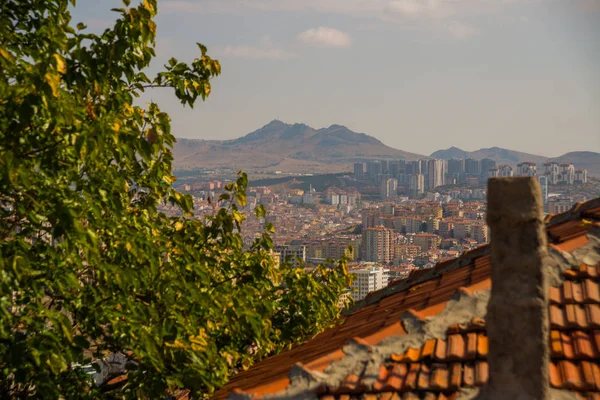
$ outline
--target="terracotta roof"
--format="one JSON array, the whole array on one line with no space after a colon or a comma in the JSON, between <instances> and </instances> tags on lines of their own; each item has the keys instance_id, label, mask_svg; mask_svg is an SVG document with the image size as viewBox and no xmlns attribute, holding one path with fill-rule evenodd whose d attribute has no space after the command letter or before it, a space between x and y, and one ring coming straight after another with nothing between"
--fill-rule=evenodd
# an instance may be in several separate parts
<instances>
[{"instance_id":1,"label":"terracotta roof","mask_svg":"<svg viewBox=\"0 0 600 400\"><path fill-rule=\"evenodd\" d=\"M453 398L461 388L473 388L481 386L488 381L488 366L487 362L488 344L485 320L476 318L469 323L451 326L446 332L446 338L431 339L419 348L411 348L400 354L394 354L379 367L379 373L374 384L366 384L374 378L363 374L349 374L340 386L323 388L322 399L333 399L342 394L368 393L373 395L373 399L388 398L391 392L409 393L417 398ZM565 281L561 287L550 287L550 347L551 351L550 382L553 388L577 391L586 398L600 398L600 263L593 266L582 264L578 270L567 270L564 274Z\"/></svg>"},{"instance_id":2,"label":"terracotta roof","mask_svg":"<svg viewBox=\"0 0 600 400\"><path fill-rule=\"evenodd\" d=\"M353 307L339 325L320 334L300 346L264 360L235 376L214 398L225 398L233 392L238 396L265 397L290 388L290 372L300 370L310 375L323 371L348 356L345 345L379 346L387 339L408 334L403 323L408 315L420 320L439 315L457 294L489 291L491 287L490 247L486 245L468 252L458 258L441 262L431 269L413 271L406 280L397 281L386 288L372 293ZM459 388L475 388L488 381L487 338L484 319L477 317L468 322L449 327L441 337L429 340L405 351L384 356L373 373L373 366L366 363L360 368L354 367L339 381L320 383L314 394L326 399L377 398L453 398ZM576 269L567 269L563 274L564 281L558 286L550 288L551 354L551 385L556 388L574 390L583 395L600 396L600 264L584 265ZM575 250L589 243L587 234L600 226L600 198L578 205L566 213L546 218L549 245L560 252Z\"/></svg>"}]
</instances>

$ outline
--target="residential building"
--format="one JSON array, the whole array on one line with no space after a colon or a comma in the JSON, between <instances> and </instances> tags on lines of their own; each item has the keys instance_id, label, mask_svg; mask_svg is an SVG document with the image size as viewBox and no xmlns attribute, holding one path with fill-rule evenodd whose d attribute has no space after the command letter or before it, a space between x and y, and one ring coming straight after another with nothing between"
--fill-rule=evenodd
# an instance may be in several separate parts
<instances>
[{"instance_id":1,"label":"residential building","mask_svg":"<svg viewBox=\"0 0 600 400\"><path fill-rule=\"evenodd\" d=\"M391 197L395 197L397 194L397 180L393 178L384 178L386 179L382 179L381 184L380 194L382 199L390 198Z\"/></svg>"},{"instance_id":2,"label":"residential building","mask_svg":"<svg viewBox=\"0 0 600 400\"><path fill-rule=\"evenodd\" d=\"M479 176L480 174L480 164L479 160L472 159L468 157L465 161L465 173L468 175L474 175Z\"/></svg>"},{"instance_id":3,"label":"residential building","mask_svg":"<svg viewBox=\"0 0 600 400\"><path fill-rule=\"evenodd\" d=\"M364 179L365 175L364 167L364 163L360 162L355 162L354 165L354 177L357 179Z\"/></svg>"},{"instance_id":4,"label":"residential building","mask_svg":"<svg viewBox=\"0 0 600 400\"><path fill-rule=\"evenodd\" d=\"M434 159L428 161L427 176L427 188L432 189L444 185L444 183L446 172L446 164L445 160Z\"/></svg>"},{"instance_id":5,"label":"residential building","mask_svg":"<svg viewBox=\"0 0 600 400\"><path fill-rule=\"evenodd\" d=\"M381 267L372 266L362 269L351 270L350 273L354 274L356 277L352 284L352 296L355 301L363 300L369 293L383 288L388 285L389 277L389 270Z\"/></svg>"},{"instance_id":6,"label":"residential building","mask_svg":"<svg viewBox=\"0 0 600 400\"><path fill-rule=\"evenodd\" d=\"M570 185L574 184L575 180L575 169L573 164L571 163L562 163L561 165L560 163L560 168L559 183Z\"/></svg>"},{"instance_id":7,"label":"residential building","mask_svg":"<svg viewBox=\"0 0 600 400\"><path fill-rule=\"evenodd\" d=\"M548 199L548 214L556 214L568 211L574 203L573 199L571 197L563 196L556 196Z\"/></svg>"},{"instance_id":8,"label":"residential building","mask_svg":"<svg viewBox=\"0 0 600 400\"><path fill-rule=\"evenodd\" d=\"M425 179L423 174L412 174L411 176L410 174L409 188L409 192L411 196L416 197L424 193L425 187Z\"/></svg>"},{"instance_id":9,"label":"residential building","mask_svg":"<svg viewBox=\"0 0 600 400\"><path fill-rule=\"evenodd\" d=\"M300 265L306 261L307 250L305 245L278 245L274 247L274 252L279 254L279 259L281 264L287 261L289 256L291 262L292 262L296 265Z\"/></svg>"},{"instance_id":10,"label":"residential building","mask_svg":"<svg viewBox=\"0 0 600 400\"><path fill-rule=\"evenodd\" d=\"M419 233L414 236L413 241L413 245L418 246L421 250L421 252L425 252L439 247L441 243L441 237L435 234L431 233Z\"/></svg>"},{"instance_id":11,"label":"residential building","mask_svg":"<svg viewBox=\"0 0 600 400\"><path fill-rule=\"evenodd\" d=\"M585 184L587 181L587 170L585 169L580 169L575 171L575 183L580 184Z\"/></svg>"},{"instance_id":12,"label":"residential building","mask_svg":"<svg viewBox=\"0 0 600 400\"><path fill-rule=\"evenodd\" d=\"M471 227L471 237L475 240L480 244L484 244L489 242L489 228L486 224L482 223L480 224L473 224Z\"/></svg>"},{"instance_id":13,"label":"residential building","mask_svg":"<svg viewBox=\"0 0 600 400\"><path fill-rule=\"evenodd\" d=\"M488 158L485 158L480 161L481 170L480 175L482 179L486 179L491 176L490 175L490 171L496 169L496 161Z\"/></svg>"},{"instance_id":14,"label":"residential building","mask_svg":"<svg viewBox=\"0 0 600 400\"><path fill-rule=\"evenodd\" d=\"M552 185L556 185L559 181L559 177L560 173L559 163L555 161L550 161L552 162L547 162L543 164L545 168L545 173L544 173L548 178L548 184Z\"/></svg>"},{"instance_id":15,"label":"residential building","mask_svg":"<svg viewBox=\"0 0 600 400\"><path fill-rule=\"evenodd\" d=\"M363 229L362 236L362 257L364 261L386 263L393 259L393 231L394 230L380 226L371 228Z\"/></svg>"},{"instance_id":16,"label":"residential building","mask_svg":"<svg viewBox=\"0 0 600 400\"><path fill-rule=\"evenodd\" d=\"M366 164L366 174L369 179L373 179L377 177L381 174L381 165L379 161L368 161Z\"/></svg>"},{"instance_id":17,"label":"residential building","mask_svg":"<svg viewBox=\"0 0 600 400\"><path fill-rule=\"evenodd\" d=\"M394 258L401 258L403 259L416 257L421 251L420 247L416 245L400 244L394 244Z\"/></svg>"},{"instance_id":18,"label":"residential building","mask_svg":"<svg viewBox=\"0 0 600 400\"><path fill-rule=\"evenodd\" d=\"M363 211L362 216L362 226L363 230L381 225L381 220L379 212L377 209L367 209Z\"/></svg>"},{"instance_id":19,"label":"residential building","mask_svg":"<svg viewBox=\"0 0 600 400\"><path fill-rule=\"evenodd\" d=\"M498 166L499 171L498 173L498 177L510 177L514 176L514 172L512 167L506 164L505 164Z\"/></svg>"},{"instance_id":20,"label":"residential building","mask_svg":"<svg viewBox=\"0 0 600 400\"><path fill-rule=\"evenodd\" d=\"M549 179L548 175L543 175L545 176L540 176L538 177L538 181L540 185L544 204L547 204L548 200L548 183Z\"/></svg>"},{"instance_id":21,"label":"residential building","mask_svg":"<svg viewBox=\"0 0 600 400\"><path fill-rule=\"evenodd\" d=\"M537 175L536 166L536 164L531 162L523 162L517 164L517 176L529 176L533 177Z\"/></svg>"},{"instance_id":22,"label":"residential building","mask_svg":"<svg viewBox=\"0 0 600 400\"><path fill-rule=\"evenodd\" d=\"M469 222L455 222L454 225L453 234L454 232L454 238L459 239L464 239L470 237L471 233L471 225L473 225Z\"/></svg>"}]
</instances>

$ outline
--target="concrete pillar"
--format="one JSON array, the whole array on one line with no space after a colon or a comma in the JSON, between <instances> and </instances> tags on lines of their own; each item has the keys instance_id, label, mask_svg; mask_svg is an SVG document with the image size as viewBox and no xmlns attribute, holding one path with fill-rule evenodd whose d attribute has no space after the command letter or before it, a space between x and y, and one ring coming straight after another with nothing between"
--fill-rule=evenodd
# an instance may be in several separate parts
<instances>
[{"instance_id":1,"label":"concrete pillar","mask_svg":"<svg viewBox=\"0 0 600 400\"><path fill-rule=\"evenodd\" d=\"M487 315L489 377L488 396L493 399L547 399L549 391L549 349L548 345L549 337L547 282L543 268L543 262L547 252L546 234L543 219L543 205L540 187L536 179L531 177L510 177L506 178L490 178L488 185L488 208L487 221L491 229L491 244L492 286Z\"/></svg>"}]
</instances>

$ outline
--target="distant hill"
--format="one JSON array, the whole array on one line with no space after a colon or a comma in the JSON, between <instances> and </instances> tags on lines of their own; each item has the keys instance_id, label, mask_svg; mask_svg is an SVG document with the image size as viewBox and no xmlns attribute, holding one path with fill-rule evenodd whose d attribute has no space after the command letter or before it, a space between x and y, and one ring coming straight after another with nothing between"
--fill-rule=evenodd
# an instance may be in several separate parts
<instances>
[{"instance_id":1,"label":"distant hill","mask_svg":"<svg viewBox=\"0 0 600 400\"><path fill-rule=\"evenodd\" d=\"M464 159L470 157L469 152L463 150L453 146L447 149L443 150L438 150L431 154L432 159L433 158L446 160L453 159Z\"/></svg>"},{"instance_id":2,"label":"distant hill","mask_svg":"<svg viewBox=\"0 0 600 400\"><path fill-rule=\"evenodd\" d=\"M237 139L222 141L214 140L178 139L174 151L174 168L181 170L186 170L198 168L207 168L228 167L250 171L271 171L280 170L284 172L331 173L349 171L353 162L374 159L394 159L414 160L428 157L391 148L385 145L377 139L364 133L358 133L340 125L332 125L327 128L315 129L304 124L288 124L275 119L261 128Z\"/></svg>"},{"instance_id":3,"label":"distant hill","mask_svg":"<svg viewBox=\"0 0 600 400\"><path fill-rule=\"evenodd\" d=\"M550 159L561 163L570 162L574 164L576 169L587 169L589 175L596 177L600 177L600 153L585 151L576 151L567 153L559 157L554 158Z\"/></svg>"},{"instance_id":4,"label":"distant hill","mask_svg":"<svg viewBox=\"0 0 600 400\"><path fill-rule=\"evenodd\" d=\"M471 158L479 160L486 158L494 160L499 164L504 164L515 165L521 162L525 162L527 161L542 164L549 158L545 157L496 147L484 148L471 152L465 151L456 147L452 147L445 150L439 150L431 154L431 157L443 159L462 158Z\"/></svg>"},{"instance_id":5,"label":"distant hill","mask_svg":"<svg viewBox=\"0 0 600 400\"><path fill-rule=\"evenodd\" d=\"M576 169L587 169L589 176L600 177L600 153L581 151L567 153L558 157L552 158L520 152L496 147L480 149L472 152L465 151L455 147L444 150L439 150L431 154L431 157L443 159L462 158L471 158L479 160L488 158L496 161L498 165L503 164L514 166L519 163L528 161L538 164L538 169L543 168L542 164L548 161L556 161L561 163L570 162L574 164Z\"/></svg>"}]
</instances>

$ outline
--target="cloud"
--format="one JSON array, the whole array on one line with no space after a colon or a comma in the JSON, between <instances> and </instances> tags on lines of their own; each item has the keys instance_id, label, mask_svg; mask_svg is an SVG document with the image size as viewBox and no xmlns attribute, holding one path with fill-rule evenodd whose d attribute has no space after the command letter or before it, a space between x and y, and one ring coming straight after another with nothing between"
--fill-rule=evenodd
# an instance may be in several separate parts
<instances>
[{"instance_id":1,"label":"cloud","mask_svg":"<svg viewBox=\"0 0 600 400\"><path fill-rule=\"evenodd\" d=\"M476 30L467 25L461 23L457 21L452 21L448 27L449 32L454 36L460 39L468 37L476 34Z\"/></svg>"},{"instance_id":2,"label":"cloud","mask_svg":"<svg viewBox=\"0 0 600 400\"><path fill-rule=\"evenodd\" d=\"M313 28L303 32L298 35L298 40L302 43L306 45L318 47L329 47L346 48L351 46L352 42L350 36L346 33L333 28L323 27L316 28Z\"/></svg>"},{"instance_id":3,"label":"cloud","mask_svg":"<svg viewBox=\"0 0 600 400\"><path fill-rule=\"evenodd\" d=\"M226 57L233 57L251 59L274 60L281 61L299 58L297 54L285 50L274 44L269 36L266 36L261 39L259 46L243 45L233 45L225 46L217 51Z\"/></svg>"},{"instance_id":4,"label":"cloud","mask_svg":"<svg viewBox=\"0 0 600 400\"><path fill-rule=\"evenodd\" d=\"M525 16L520 16L519 18L521 22L526 23L530 20Z\"/></svg>"},{"instance_id":5,"label":"cloud","mask_svg":"<svg viewBox=\"0 0 600 400\"><path fill-rule=\"evenodd\" d=\"M386 11L391 14L399 15L405 17L444 17L452 14L452 10L449 6L449 3L438 0L392 0L387 4ZM388 14L387 17L392 16Z\"/></svg>"}]
</instances>

